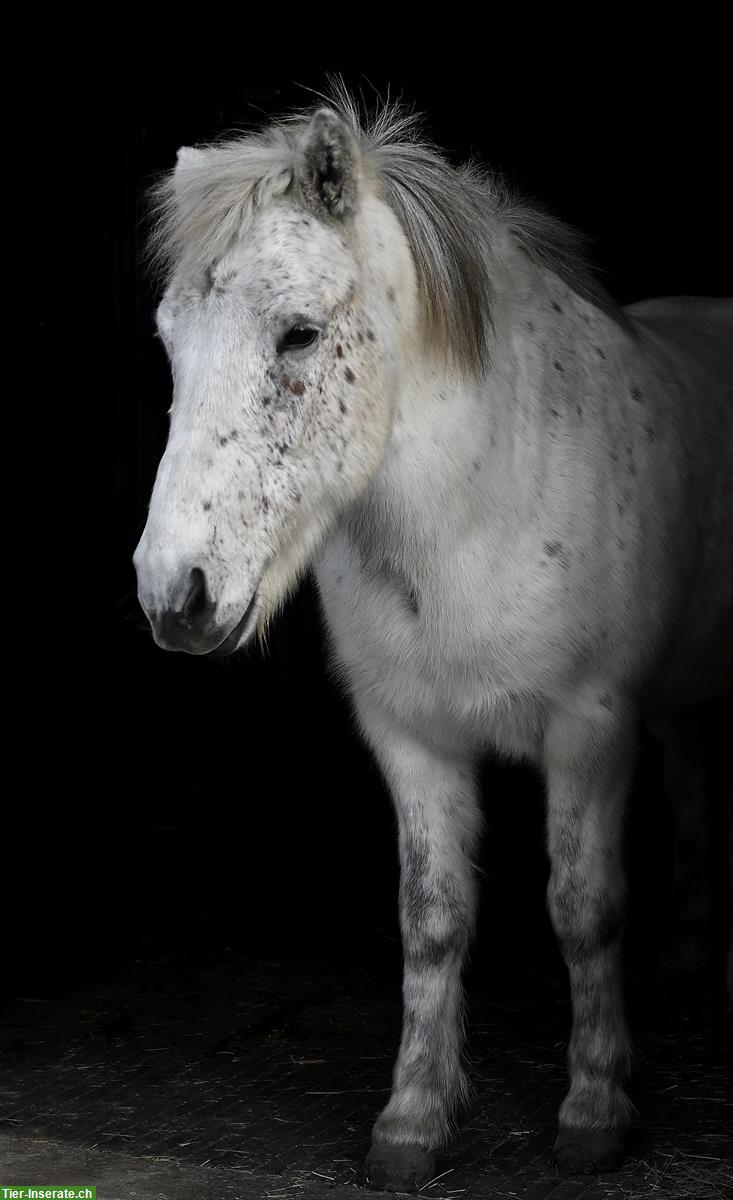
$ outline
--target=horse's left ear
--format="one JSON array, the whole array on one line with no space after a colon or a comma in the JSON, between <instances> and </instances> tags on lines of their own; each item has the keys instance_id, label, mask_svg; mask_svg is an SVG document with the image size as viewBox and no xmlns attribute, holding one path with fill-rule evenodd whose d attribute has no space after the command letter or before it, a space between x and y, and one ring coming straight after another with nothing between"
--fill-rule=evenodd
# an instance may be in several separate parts
<instances>
[{"instance_id":1,"label":"horse's left ear","mask_svg":"<svg viewBox=\"0 0 733 1200\"><path fill-rule=\"evenodd\" d=\"M334 216L343 217L356 208L361 168L361 157L357 142L344 120L332 110L324 108L315 113L302 136L297 147L296 173L307 200L314 206L323 207Z\"/></svg>"},{"instance_id":2,"label":"horse's left ear","mask_svg":"<svg viewBox=\"0 0 733 1200\"><path fill-rule=\"evenodd\" d=\"M205 153L197 148L188 146L181 146L177 152L176 171L201 165L205 159Z\"/></svg>"}]
</instances>

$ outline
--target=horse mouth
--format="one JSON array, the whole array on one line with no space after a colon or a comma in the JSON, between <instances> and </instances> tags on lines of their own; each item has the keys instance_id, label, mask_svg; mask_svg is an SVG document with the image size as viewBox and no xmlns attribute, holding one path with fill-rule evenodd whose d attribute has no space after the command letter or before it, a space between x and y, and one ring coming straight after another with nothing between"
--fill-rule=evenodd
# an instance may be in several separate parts
<instances>
[{"instance_id":1,"label":"horse mouth","mask_svg":"<svg viewBox=\"0 0 733 1200\"><path fill-rule=\"evenodd\" d=\"M218 646L208 652L204 657L215 657L226 656L236 651L242 634L252 613L257 599L258 591L257 586L253 592L251 599L242 617L234 628Z\"/></svg>"}]
</instances>

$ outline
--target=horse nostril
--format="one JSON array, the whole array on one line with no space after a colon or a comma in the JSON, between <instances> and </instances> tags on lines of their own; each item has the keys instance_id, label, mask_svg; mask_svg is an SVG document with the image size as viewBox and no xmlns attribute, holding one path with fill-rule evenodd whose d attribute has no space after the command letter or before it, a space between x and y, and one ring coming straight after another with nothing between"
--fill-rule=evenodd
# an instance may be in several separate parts
<instances>
[{"instance_id":1,"label":"horse nostril","mask_svg":"<svg viewBox=\"0 0 733 1200\"><path fill-rule=\"evenodd\" d=\"M170 649L184 649L194 653L206 652L210 647L208 643L212 635L216 633L215 616L217 605L208 588L206 576L201 568L188 569L184 567L180 572L171 589L167 606L151 618L158 642Z\"/></svg>"},{"instance_id":2,"label":"horse nostril","mask_svg":"<svg viewBox=\"0 0 733 1200\"><path fill-rule=\"evenodd\" d=\"M202 570L194 567L191 572L189 589L180 610L180 618L187 624L191 625L201 623L213 610L214 606L210 600L207 593L205 576Z\"/></svg>"}]
</instances>

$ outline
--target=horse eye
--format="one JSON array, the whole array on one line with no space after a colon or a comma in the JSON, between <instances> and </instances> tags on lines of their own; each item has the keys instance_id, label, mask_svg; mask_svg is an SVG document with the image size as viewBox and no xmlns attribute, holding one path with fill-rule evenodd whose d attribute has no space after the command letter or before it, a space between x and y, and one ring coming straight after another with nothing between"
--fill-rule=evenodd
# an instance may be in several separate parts
<instances>
[{"instance_id":1,"label":"horse eye","mask_svg":"<svg viewBox=\"0 0 733 1200\"><path fill-rule=\"evenodd\" d=\"M289 329L283 336L278 346L278 353L293 349L302 349L313 345L319 336L319 330L313 327L301 324L296 324Z\"/></svg>"}]
</instances>

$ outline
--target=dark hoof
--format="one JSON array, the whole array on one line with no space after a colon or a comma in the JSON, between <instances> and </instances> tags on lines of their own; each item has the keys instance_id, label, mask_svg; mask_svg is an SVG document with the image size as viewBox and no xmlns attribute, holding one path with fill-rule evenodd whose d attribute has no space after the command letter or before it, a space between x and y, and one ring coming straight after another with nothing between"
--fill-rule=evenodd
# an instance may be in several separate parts
<instances>
[{"instance_id":1,"label":"dark hoof","mask_svg":"<svg viewBox=\"0 0 733 1200\"><path fill-rule=\"evenodd\" d=\"M436 1177L436 1160L435 1155L416 1146L381 1144L377 1143L372 1146L366 1159L365 1167L368 1183L374 1188L395 1191L415 1191Z\"/></svg>"},{"instance_id":2,"label":"dark hoof","mask_svg":"<svg viewBox=\"0 0 733 1200\"><path fill-rule=\"evenodd\" d=\"M624 1157L624 1141L623 1134L617 1130L601 1131L568 1128L560 1130L551 1155L550 1162L564 1172L574 1174L582 1174L613 1171L621 1167Z\"/></svg>"}]
</instances>

